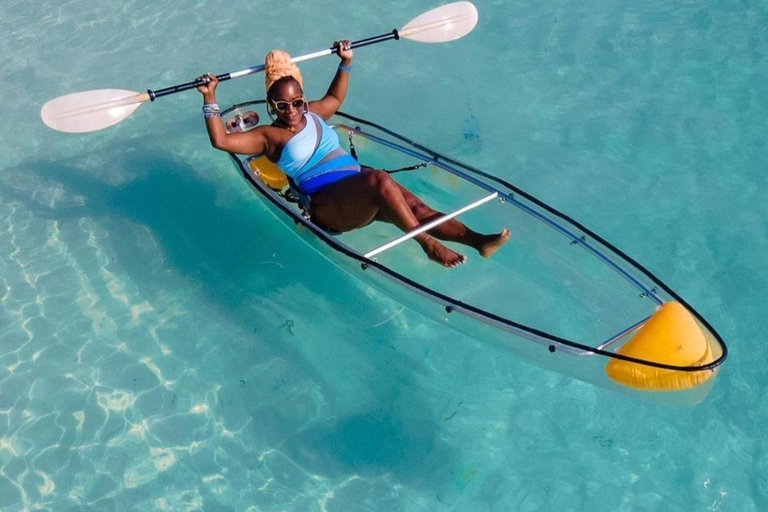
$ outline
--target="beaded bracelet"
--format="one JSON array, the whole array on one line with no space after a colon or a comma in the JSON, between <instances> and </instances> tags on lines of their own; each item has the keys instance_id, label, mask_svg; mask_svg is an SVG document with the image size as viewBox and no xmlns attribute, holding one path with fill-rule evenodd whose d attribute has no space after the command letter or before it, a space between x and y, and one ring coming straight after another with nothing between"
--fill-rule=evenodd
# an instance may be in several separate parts
<instances>
[{"instance_id":1,"label":"beaded bracelet","mask_svg":"<svg viewBox=\"0 0 768 512\"><path fill-rule=\"evenodd\" d=\"M213 117L220 117L220 109L217 103L211 103L209 104L203 104L202 108L205 120Z\"/></svg>"},{"instance_id":2,"label":"beaded bracelet","mask_svg":"<svg viewBox=\"0 0 768 512\"><path fill-rule=\"evenodd\" d=\"M350 65L339 65L338 68L339 71L346 72L350 72L352 68L352 66Z\"/></svg>"}]
</instances>

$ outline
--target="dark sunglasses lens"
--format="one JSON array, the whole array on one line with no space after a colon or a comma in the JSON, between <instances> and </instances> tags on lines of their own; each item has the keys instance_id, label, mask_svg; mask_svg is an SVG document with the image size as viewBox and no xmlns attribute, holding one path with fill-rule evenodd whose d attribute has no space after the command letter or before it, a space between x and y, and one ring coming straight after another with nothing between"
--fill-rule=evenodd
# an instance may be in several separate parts
<instances>
[{"instance_id":1,"label":"dark sunglasses lens","mask_svg":"<svg viewBox=\"0 0 768 512\"><path fill-rule=\"evenodd\" d=\"M289 102L274 102L275 107L278 111L283 112L287 110L289 106Z\"/></svg>"},{"instance_id":2,"label":"dark sunglasses lens","mask_svg":"<svg viewBox=\"0 0 768 512\"><path fill-rule=\"evenodd\" d=\"M292 104L293 108L298 109L299 109L303 108L305 103L303 99L297 99L292 102Z\"/></svg>"}]
</instances>

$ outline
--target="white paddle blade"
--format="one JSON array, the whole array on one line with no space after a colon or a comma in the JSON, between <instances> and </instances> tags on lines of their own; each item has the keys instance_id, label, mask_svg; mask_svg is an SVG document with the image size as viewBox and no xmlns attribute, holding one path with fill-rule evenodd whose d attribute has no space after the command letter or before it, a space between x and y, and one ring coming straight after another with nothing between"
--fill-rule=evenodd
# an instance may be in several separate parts
<instances>
[{"instance_id":1,"label":"white paddle blade","mask_svg":"<svg viewBox=\"0 0 768 512\"><path fill-rule=\"evenodd\" d=\"M142 103L150 99L147 93L137 93L132 91L116 89L104 89L70 94L56 98L46 103L41 110L41 116L44 123L51 128L59 131L71 133L82 133L100 130L113 125L123 120L136 110Z\"/></svg>"},{"instance_id":2,"label":"white paddle blade","mask_svg":"<svg viewBox=\"0 0 768 512\"><path fill-rule=\"evenodd\" d=\"M433 43L446 42L461 38L473 30L478 20L477 10L471 2L461 1L442 6L431 10L415 18L398 31L400 37L420 42Z\"/></svg>"}]
</instances>

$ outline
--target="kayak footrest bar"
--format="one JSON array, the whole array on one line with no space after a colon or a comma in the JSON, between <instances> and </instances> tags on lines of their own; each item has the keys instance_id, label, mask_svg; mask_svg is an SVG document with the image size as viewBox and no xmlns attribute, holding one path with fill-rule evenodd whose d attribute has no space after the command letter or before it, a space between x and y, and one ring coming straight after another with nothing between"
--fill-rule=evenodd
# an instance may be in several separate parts
<instances>
[{"instance_id":1,"label":"kayak footrest bar","mask_svg":"<svg viewBox=\"0 0 768 512\"><path fill-rule=\"evenodd\" d=\"M652 316L648 316L625 329L611 337L594 347L597 350L603 350L612 345L631 333L637 330L645 324Z\"/></svg>"},{"instance_id":2,"label":"kayak footrest bar","mask_svg":"<svg viewBox=\"0 0 768 512\"><path fill-rule=\"evenodd\" d=\"M378 254L398 245L438 226L452 219L493 199L498 196L498 192L494 192L478 200L448 214L442 216L407 233L383 245L368 252L364 256L369 259Z\"/></svg>"}]
</instances>

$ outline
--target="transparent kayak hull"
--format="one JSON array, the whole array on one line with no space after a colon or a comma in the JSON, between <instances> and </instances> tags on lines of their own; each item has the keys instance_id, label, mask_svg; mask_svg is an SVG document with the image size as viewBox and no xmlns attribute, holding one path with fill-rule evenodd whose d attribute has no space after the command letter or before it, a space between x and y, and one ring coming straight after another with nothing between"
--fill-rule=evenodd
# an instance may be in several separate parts
<instances>
[{"instance_id":1,"label":"transparent kayak hull","mask_svg":"<svg viewBox=\"0 0 768 512\"><path fill-rule=\"evenodd\" d=\"M308 220L298 205L286 198L287 179L261 155L231 155L240 172L281 222L348 274L376 288L409 307L488 344L494 344L539 365L599 386L668 405L693 405L705 398L728 351L720 336L692 307L643 267L585 227L505 181L430 150L384 128L340 112L328 121L338 134L343 147L357 155L362 165L387 170L407 169L392 176L436 210L453 215L476 231L492 233L508 227L513 234L509 242L490 258L484 259L466 247L454 247L470 256L465 264L449 270L429 261L415 241L397 241L404 235L391 225L378 223L344 234L329 234ZM222 114L229 130L250 130L257 122L253 112L265 115L263 100L234 106Z\"/></svg>"}]
</instances>

